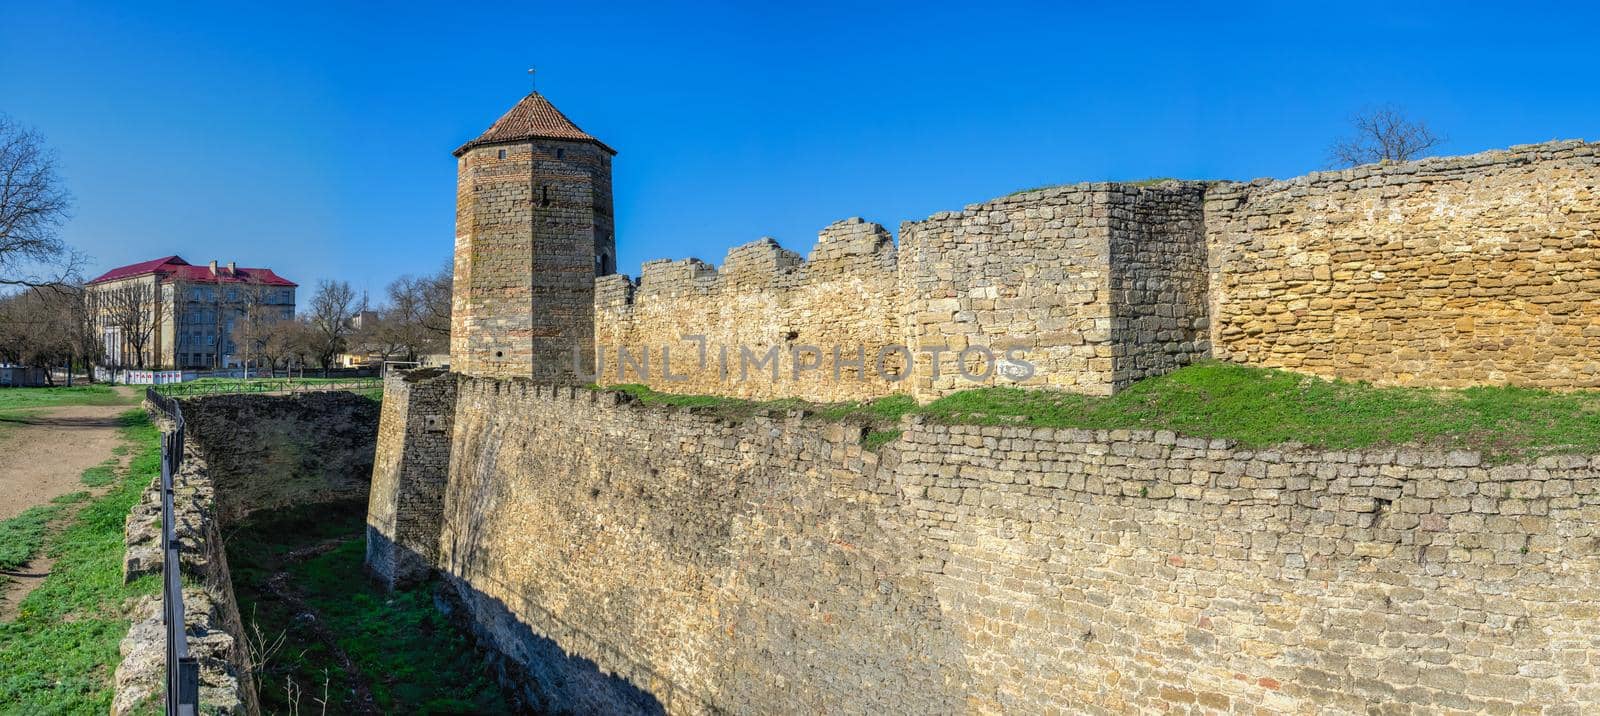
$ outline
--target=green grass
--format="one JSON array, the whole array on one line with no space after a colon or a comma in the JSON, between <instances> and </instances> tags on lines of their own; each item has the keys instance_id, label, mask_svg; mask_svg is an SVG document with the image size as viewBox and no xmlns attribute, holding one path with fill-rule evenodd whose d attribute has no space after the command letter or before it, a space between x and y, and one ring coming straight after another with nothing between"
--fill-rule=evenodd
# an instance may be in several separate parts
<instances>
[{"instance_id":1,"label":"green grass","mask_svg":"<svg viewBox=\"0 0 1600 716\"><path fill-rule=\"evenodd\" d=\"M315 623L327 629L369 686L379 710L385 713L508 713L510 709L484 667L482 658L434 606L431 584L387 594L363 577L365 503L332 506L316 504L254 517L228 539L228 558L240 609L247 624L256 624L268 641L284 635L284 644L257 677L264 713L288 713L293 709L286 688L291 682L305 694L299 700L302 713L317 709L311 698L320 696L325 683L333 699L329 713L351 712L351 682L340 667L332 650L286 604L264 586L273 573L282 570L316 613ZM300 561L285 559L295 549L342 539L331 551Z\"/></svg>"},{"instance_id":2,"label":"green grass","mask_svg":"<svg viewBox=\"0 0 1600 716\"><path fill-rule=\"evenodd\" d=\"M158 577L148 576L130 585L123 584L122 571L124 521L128 512L159 469L159 433L142 412L131 411L123 416L125 438L137 447L129 467L106 494L83 505L60 533L46 534L44 550L56 560L49 577L21 603L17 619L0 625L0 713L36 714L49 713L75 714L106 713L112 697L112 677L119 660L118 645L130 623L123 611L130 598L158 592Z\"/></svg>"},{"instance_id":3,"label":"green grass","mask_svg":"<svg viewBox=\"0 0 1600 716\"><path fill-rule=\"evenodd\" d=\"M127 397L118 394L110 385L94 384L86 386L30 388L0 388L0 412L71 405L135 405L143 396Z\"/></svg>"},{"instance_id":4,"label":"green grass","mask_svg":"<svg viewBox=\"0 0 1600 716\"><path fill-rule=\"evenodd\" d=\"M118 463L117 459L113 458L93 467L89 468L82 473L81 480L87 487L102 487L113 483L117 478L116 468Z\"/></svg>"},{"instance_id":5,"label":"green grass","mask_svg":"<svg viewBox=\"0 0 1600 716\"><path fill-rule=\"evenodd\" d=\"M356 392L363 393L376 390L381 394L381 378L256 378L246 379L224 378L204 378L182 383L156 386L157 391L164 395L180 397L219 394L260 393L283 391L299 385L349 384Z\"/></svg>"},{"instance_id":6,"label":"green grass","mask_svg":"<svg viewBox=\"0 0 1600 716\"><path fill-rule=\"evenodd\" d=\"M873 451L877 451L885 445L897 439L902 435L903 431L899 429L872 429L865 434L861 442L863 448Z\"/></svg>"},{"instance_id":7,"label":"green grass","mask_svg":"<svg viewBox=\"0 0 1600 716\"><path fill-rule=\"evenodd\" d=\"M1260 447L1292 441L1330 450L1409 445L1433 448L1480 450L1491 463L1524 460L1544 455L1600 453L1600 391L1562 393L1516 387L1483 387L1462 389L1378 388L1364 383L1326 380L1284 371L1254 368L1219 362L1206 362L1139 383L1113 397L1096 397L1051 390L992 387L958 392L919 407L904 395L863 403L812 405L792 400L760 402L708 396L672 396L635 385L614 386L646 404L703 408L733 417L752 414L774 407L805 408L823 419L859 420L868 427L863 443L874 450L898 437L893 424L904 414L920 414L947 423L1065 428L1170 430L1189 436L1231 439L1246 447Z\"/></svg>"},{"instance_id":8,"label":"green grass","mask_svg":"<svg viewBox=\"0 0 1600 716\"><path fill-rule=\"evenodd\" d=\"M89 493L80 491L56 497L48 504L30 508L19 515L0 523L0 570L6 571L15 570L28 563L43 544L48 528L62 513L66 507L80 503L89 497Z\"/></svg>"},{"instance_id":9,"label":"green grass","mask_svg":"<svg viewBox=\"0 0 1600 716\"><path fill-rule=\"evenodd\" d=\"M31 422L31 414L34 410L75 405L135 405L142 399L142 395L123 397L110 386L103 383L83 386L32 388L0 388L0 437L12 426Z\"/></svg>"}]
</instances>

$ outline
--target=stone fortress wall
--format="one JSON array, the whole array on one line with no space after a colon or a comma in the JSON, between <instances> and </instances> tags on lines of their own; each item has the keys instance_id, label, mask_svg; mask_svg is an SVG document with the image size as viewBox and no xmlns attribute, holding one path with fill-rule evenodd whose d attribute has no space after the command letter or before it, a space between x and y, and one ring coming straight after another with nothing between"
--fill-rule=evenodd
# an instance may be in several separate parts
<instances>
[{"instance_id":1,"label":"stone fortress wall","mask_svg":"<svg viewBox=\"0 0 1600 716\"><path fill-rule=\"evenodd\" d=\"M458 393L448 481L430 524L448 594L529 701L550 712L669 713L731 712L1106 713L1130 712L1419 713L1441 710L1577 714L1600 709L1600 459L1555 456L1527 464L1487 465L1473 452L1260 450L1162 432L1062 430L942 425L907 418L901 438L876 452L861 447L861 429L780 412L733 422L702 410L643 407L618 393L449 375L427 379Z\"/></svg>"},{"instance_id":2,"label":"stone fortress wall","mask_svg":"<svg viewBox=\"0 0 1600 716\"><path fill-rule=\"evenodd\" d=\"M1473 452L1261 450L1164 433L938 425L908 417L898 438L874 452L863 447L863 429L780 411L734 420L703 409L645 408L620 393L532 382L518 368L470 359L457 373L389 377L370 502L368 568L392 582L442 575L442 601L469 623L508 683L549 712L1292 713L1589 713L1600 702L1600 456L1550 457L1526 464L1487 465ZM635 371L599 382L646 382L669 392L840 400L907 392L924 401L975 384L953 377L972 361L953 350L1022 348L1037 370L1021 383L1103 395L1206 356L1393 385L1519 384L1598 388L1600 267L1589 247L1600 224L1598 145L1563 141L1465 157L1345 170L1270 183L1085 184L1021 193L901 226L898 247L882 227L853 219L827 227L807 261L767 240L735 249L719 270L697 261L650 262L640 282L605 275L594 283L594 345L603 367L629 345ZM862 346L870 370L877 351L900 343L916 351L904 380L832 381L831 355L795 379L790 350ZM720 365L718 347L779 350L779 377ZM943 347L940 378L931 374L930 346ZM661 347L670 347L672 381L663 379Z\"/></svg>"},{"instance_id":3,"label":"stone fortress wall","mask_svg":"<svg viewBox=\"0 0 1600 716\"><path fill-rule=\"evenodd\" d=\"M1578 142L1559 142L1465 156L1313 174L1287 181L1221 185L1206 194L1214 355L1234 361L1385 384L1448 386L1507 383L1552 388L1600 387L1600 146Z\"/></svg>"},{"instance_id":4,"label":"stone fortress wall","mask_svg":"<svg viewBox=\"0 0 1600 716\"><path fill-rule=\"evenodd\" d=\"M768 238L730 250L720 270L694 259L646 263L637 284L620 275L601 276L596 283L596 342L603 383L651 383L673 392L729 394L748 398L804 394L820 400L844 400L897 393L896 383L879 378L872 364L883 347L900 343L896 250L890 234L880 226L851 218L823 229L815 248L805 261ZM834 362L835 347L845 360L863 359L865 370ZM796 351L810 368L793 369ZM683 380L663 379L669 373ZM682 338L700 335L705 341ZM766 357L775 348L776 358Z\"/></svg>"},{"instance_id":5,"label":"stone fortress wall","mask_svg":"<svg viewBox=\"0 0 1600 716\"><path fill-rule=\"evenodd\" d=\"M613 274L597 281L595 317L602 383L647 383L664 390L762 398L861 399L906 392L924 400L978 385L1010 383L1104 395L1207 356L1390 385L1520 384L1556 388L1600 387L1600 242L1600 160L1596 145L1571 140L1474 155L1317 173L1285 181L1160 183L1152 186L1094 183L1024 192L902 225L898 247L882 227L854 219L827 227L808 261L767 239L732 250L721 271L696 260L648 263L638 283ZM902 380L883 379L874 368L880 353L890 368L904 365L904 353L882 353L891 346L907 346L914 365ZM1036 369L1028 376L992 367L979 345L1003 362L1012 348ZM618 348L651 355L650 371L618 371ZM757 359L776 348L779 380L739 359L742 346ZM833 380L834 346L851 362L864 352L867 380L850 364ZM661 347L669 347L673 371L687 380L666 381L660 369ZM823 347L818 369L809 370L803 345ZM710 355L704 363L687 335L701 335ZM724 371L717 346L730 351ZM962 363L982 381L962 377Z\"/></svg>"},{"instance_id":6,"label":"stone fortress wall","mask_svg":"<svg viewBox=\"0 0 1600 716\"><path fill-rule=\"evenodd\" d=\"M379 408L370 398L346 392L319 392L294 395L217 395L180 399L186 422L183 459L172 480L189 651L199 661L202 714L256 714L260 712L250 639L237 603L227 557L227 541L250 514L312 504L335 504L365 497L374 468L373 446L380 424ZM153 593L132 604L132 623L119 648L123 656L115 672L115 695L109 711L115 716L158 711L164 690L166 645L161 596ZM154 477L125 520L124 580L162 573L162 494L160 477ZM146 401L145 408L165 432L173 428L162 410Z\"/></svg>"}]
</instances>

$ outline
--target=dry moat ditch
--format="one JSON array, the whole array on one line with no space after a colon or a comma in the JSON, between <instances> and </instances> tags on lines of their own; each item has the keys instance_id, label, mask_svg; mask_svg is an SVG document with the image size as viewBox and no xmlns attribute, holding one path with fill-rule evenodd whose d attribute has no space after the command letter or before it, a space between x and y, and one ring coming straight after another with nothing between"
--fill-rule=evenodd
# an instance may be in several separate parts
<instances>
[{"instance_id":1,"label":"dry moat ditch","mask_svg":"<svg viewBox=\"0 0 1600 716\"><path fill-rule=\"evenodd\" d=\"M328 503L254 514L226 536L227 555L238 605L255 665L255 681L263 713L318 712L326 699L329 713L506 713L516 711L486 670L481 656L435 606L433 583L388 593L363 576L365 500Z\"/></svg>"},{"instance_id":2,"label":"dry moat ditch","mask_svg":"<svg viewBox=\"0 0 1600 716\"><path fill-rule=\"evenodd\" d=\"M232 656L240 690L254 688L256 699L240 694L240 712L259 704L260 713L516 713L524 710L498 686L481 653L435 604L436 585L431 581L389 593L363 571L365 517L379 412L376 400L349 392L292 396L221 396L183 400L192 448L214 491L214 518L227 561L221 570L210 567L208 573L231 588L212 587L226 615L230 598L236 604L238 619L221 619L241 648Z\"/></svg>"}]
</instances>

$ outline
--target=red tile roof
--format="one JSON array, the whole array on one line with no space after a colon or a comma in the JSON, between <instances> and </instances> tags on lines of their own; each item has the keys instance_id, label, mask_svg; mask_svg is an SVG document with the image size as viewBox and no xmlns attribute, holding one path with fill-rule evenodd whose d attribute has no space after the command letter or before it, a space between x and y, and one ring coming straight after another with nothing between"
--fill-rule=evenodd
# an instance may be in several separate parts
<instances>
[{"instance_id":1,"label":"red tile roof","mask_svg":"<svg viewBox=\"0 0 1600 716\"><path fill-rule=\"evenodd\" d=\"M231 272L221 265L214 275L209 266L194 266L177 256L169 256L113 269L87 282L90 285L150 274L154 274L163 282L174 279L192 282L213 283L256 283L275 286L296 287L298 284L281 277L268 268L238 268Z\"/></svg>"},{"instance_id":2,"label":"red tile roof","mask_svg":"<svg viewBox=\"0 0 1600 716\"><path fill-rule=\"evenodd\" d=\"M520 141L536 138L587 142L592 143L613 155L616 151L579 128L540 94L535 92L528 95L501 117L483 134L458 148L453 153L456 157L475 147L490 144Z\"/></svg>"}]
</instances>

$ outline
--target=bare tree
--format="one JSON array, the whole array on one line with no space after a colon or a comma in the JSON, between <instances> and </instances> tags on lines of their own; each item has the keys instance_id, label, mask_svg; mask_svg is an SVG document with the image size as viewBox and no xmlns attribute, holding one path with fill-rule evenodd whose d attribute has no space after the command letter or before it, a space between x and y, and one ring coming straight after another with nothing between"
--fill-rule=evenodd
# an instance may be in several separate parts
<instances>
[{"instance_id":1,"label":"bare tree","mask_svg":"<svg viewBox=\"0 0 1600 716\"><path fill-rule=\"evenodd\" d=\"M425 332L435 341L439 349L447 349L450 333L453 280L453 260L446 260L440 270L429 276L425 276L418 280L416 285L420 306L419 312L421 324Z\"/></svg>"},{"instance_id":2,"label":"bare tree","mask_svg":"<svg viewBox=\"0 0 1600 716\"><path fill-rule=\"evenodd\" d=\"M260 360L272 372L269 376L275 375L275 371L280 364L287 369L292 367L296 353L296 337L300 331L302 324L292 318L280 319L268 325L264 338L259 347Z\"/></svg>"},{"instance_id":3,"label":"bare tree","mask_svg":"<svg viewBox=\"0 0 1600 716\"><path fill-rule=\"evenodd\" d=\"M387 304L379 311L377 320L363 324L356 337L361 345L383 355L386 360L397 355L412 362L422 354L442 351L447 348L449 335L450 295L452 278L451 267L446 266L444 270L425 276L401 276L389 284L386 291Z\"/></svg>"},{"instance_id":4,"label":"bare tree","mask_svg":"<svg viewBox=\"0 0 1600 716\"><path fill-rule=\"evenodd\" d=\"M351 323L355 315L364 307L347 281L322 280L311 300L307 319L315 337L312 353L320 365L325 376L339 353L344 352L353 329Z\"/></svg>"},{"instance_id":5,"label":"bare tree","mask_svg":"<svg viewBox=\"0 0 1600 716\"><path fill-rule=\"evenodd\" d=\"M1442 144L1445 140L1431 131L1423 121L1411 121L1396 107L1386 105L1357 115L1352 118L1354 135L1336 142L1329 148L1329 160L1338 166L1355 166L1368 163L1409 161Z\"/></svg>"},{"instance_id":6,"label":"bare tree","mask_svg":"<svg viewBox=\"0 0 1600 716\"><path fill-rule=\"evenodd\" d=\"M61 301L59 310L64 331L71 349L73 363L84 370L90 383L94 380L94 365L99 362L105 350L100 328L95 321L90 293L82 284L75 283L56 288ZM66 380L71 386L73 374L70 362Z\"/></svg>"},{"instance_id":7,"label":"bare tree","mask_svg":"<svg viewBox=\"0 0 1600 716\"><path fill-rule=\"evenodd\" d=\"M265 362L271 367L271 361L267 355L270 342L274 334L279 332L276 325L282 319L279 308L268 301L270 288L256 280L252 279L230 289L237 292L238 301L232 306L233 316L230 337L241 363L253 362L258 366Z\"/></svg>"},{"instance_id":8,"label":"bare tree","mask_svg":"<svg viewBox=\"0 0 1600 716\"><path fill-rule=\"evenodd\" d=\"M38 133L0 115L0 285L37 287L64 283L82 265L82 257L68 247L56 232L68 215L70 195L62 186L55 168L55 158Z\"/></svg>"},{"instance_id":9,"label":"bare tree","mask_svg":"<svg viewBox=\"0 0 1600 716\"><path fill-rule=\"evenodd\" d=\"M69 382L74 358L80 354L81 331L74 306L78 301L78 293L70 288L41 287L28 289L13 295L0 297L0 361L45 369L53 382L52 370L58 368L66 368Z\"/></svg>"},{"instance_id":10,"label":"bare tree","mask_svg":"<svg viewBox=\"0 0 1600 716\"><path fill-rule=\"evenodd\" d=\"M302 316L293 320L284 321L279 324L277 334L286 364L304 366L317 356L321 342L321 334L312 324L309 316Z\"/></svg>"},{"instance_id":11,"label":"bare tree","mask_svg":"<svg viewBox=\"0 0 1600 716\"><path fill-rule=\"evenodd\" d=\"M145 349L153 336L157 317L157 287L148 283L133 281L92 291L93 313L99 316L104 325L118 330L122 343L134 353L134 368L145 368ZM126 365L126 355L121 362Z\"/></svg>"}]
</instances>

